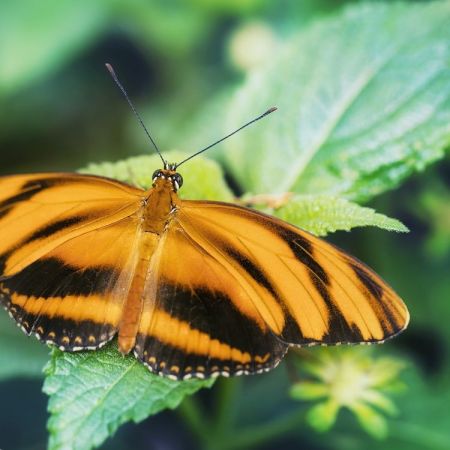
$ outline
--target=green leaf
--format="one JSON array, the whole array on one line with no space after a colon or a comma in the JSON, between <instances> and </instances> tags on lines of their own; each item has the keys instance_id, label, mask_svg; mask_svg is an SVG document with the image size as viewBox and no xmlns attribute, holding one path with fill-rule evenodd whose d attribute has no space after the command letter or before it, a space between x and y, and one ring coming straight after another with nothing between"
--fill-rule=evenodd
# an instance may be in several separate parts
<instances>
[{"instance_id":1,"label":"green leaf","mask_svg":"<svg viewBox=\"0 0 450 450\"><path fill-rule=\"evenodd\" d=\"M190 0L194 7L213 11L217 13L225 12L229 14L243 14L248 13L252 11L260 9L262 5L264 5L264 0L216 0L212 2L209 0Z\"/></svg>"},{"instance_id":2,"label":"green leaf","mask_svg":"<svg viewBox=\"0 0 450 450\"><path fill-rule=\"evenodd\" d=\"M364 207L360 206L345 199L324 195L305 195L303 196L296 196L285 205L276 211L276 215L280 218L296 225L320 236L324 236L331 232L342 230L350 231L351 228L365 226L374 226L391 231L402 232L408 232L408 228L403 225L400 221L375 212L372 208Z\"/></svg>"},{"instance_id":3,"label":"green leaf","mask_svg":"<svg viewBox=\"0 0 450 450\"><path fill-rule=\"evenodd\" d=\"M128 421L140 422L149 416L167 408L176 408L186 395L192 394L201 388L211 386L214 380L201 381L195 380L180 382L173 381L151 374L148 369L133 357L122 357L116 349L116 345L112 344L99 351L68 354L54 349L52 359L46 370L47 376L43 389L50 397L48 409L51 415L48 425L50 433L49 450L86 450L97 447L116 431L119 426Z\"/></svg>"},{"instance_id":4,"label":"green leaf","mask_svg":"<svg viewBox=\"0 0 450 450\"><path fill-rule=\"evenodd\" d=\"M226 127L231 130L274 104L280 108L278 112L229 140L222 156L229 170L244 190L256 193L280 193L290 191L298 193L338 195L354 200L366 200L397 185L405 178L443 156L444 150L450 143L450 28L450 2L436 2L413 4L371 2L350 7L334 18L318 21L287 43L285 50L274 56L266 67L252 74L230 104L230 117Z\"/></svg>"},{"instance_id":5,"label":"green leaf","mask_svg":"<svg viewBox=\"0 0 450 450\"><path fill-rule=\"evenodd\" d=\"M8 317L6 313L0 312L0 380L7 379L13 377L43 377L43 369L48 360L48 348L38 342L33 338L27 338L22 331L18 328L13 320Z\"/></svg>"}]
</instances>

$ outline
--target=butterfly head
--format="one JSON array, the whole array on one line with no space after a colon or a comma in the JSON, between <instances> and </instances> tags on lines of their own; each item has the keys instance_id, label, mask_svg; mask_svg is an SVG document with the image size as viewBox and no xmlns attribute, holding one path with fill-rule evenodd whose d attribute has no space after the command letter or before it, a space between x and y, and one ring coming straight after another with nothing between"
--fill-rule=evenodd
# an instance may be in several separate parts
<instances>
[{"instance_id":1,"label":"butterfly head","mask_svg":"<svg viewBox=\"0 0 450 450\"><path fill-rule=\"evenodd\" d=\"M164 169L159 169L154 172L152 178L153 183L153 187L165 187L168 185L176 192L180 189L183 184L183 179L181 175L176 171L176 165L165 162Z\"/></svg>"}]
</instances>

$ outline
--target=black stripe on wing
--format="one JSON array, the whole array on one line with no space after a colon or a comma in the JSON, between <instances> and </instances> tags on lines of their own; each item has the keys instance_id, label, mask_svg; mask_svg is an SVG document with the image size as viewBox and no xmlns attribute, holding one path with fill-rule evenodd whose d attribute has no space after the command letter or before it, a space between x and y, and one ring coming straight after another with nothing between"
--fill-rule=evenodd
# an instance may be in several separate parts
<instances>
[{"instance_id":1,"label":"black stripe on wing","mask_svg":"<svg viewBox=\"0 0 450 450\"><path fill-rule=\"evenodd\" d=\"M82 268L77 267L67 264L62 260L52 257L46 257L38 260L26 267L21 271L16 274L9 277L0 278L0 290L27 296L48 298L57 296L59 297L72 296L88 296L94 294L103 294L108 293L111 285L116 282L121 274L115 268L106 266Z\"/></svg>"},{"instance_id":2,"label":"black stripe on wing","mask_svg":"<svg viewBox=\"0 0 450 450\"><path fill-rule=\"evenodd\" d=\"M0 219L4 218L8 214L13 210L16 204L30 200L44 189L52 187L56 185L66 183L70 181L62 179L54 178L49 178L47 179L34 179L26 181L19 190L18 193L10 197L0 201Z\"/></svg>"},{"instance_id":3,"label":"black stripe on wing","mask_svg":"<svg viewBox=\"0 0 450 450\"><path fill-rule=\"evenodd\" d=\"M396 332L401 330L402 326L398 323L397 319L391 310L388 304L384 298L386 294L382 286L371 276L369 271L363 267L356 264L351 264L351 267L367 293L366 297L375 311L382 309L382 314L377 314L381 319L380 324L386 336L389 336Z\"/></svg>"},{"instance_id":4,"label":"black stripe on wing","mask_svg":"<svg viewBox=\"0 0 450 450\"><path fill-rule=\"evenodd\" d=\"M275 338L267 327L264 331L256 322L237 309L226 293L210 290L206 285L189 287L178 284L173 284L166 280L161 280L158 292L158 307L180 321L188 323L190 327L208 335L213 339L217 340L241 351L261 356L265 355L275 344Z\"/></svg>"},{"instance_id":5,"label":"black stripe on wing","mask_svg":"<svg viewBox=\"0 0 450 450\"><path fill-rule=\"evenodd\" d=\"M358 327L349 323L333 299L330 289L330 280L326 271L317 260L314 256L314 248L309 242L302 238L297 234L284 229L284 237L292 252L296 259L302 264L308 268L309 277L312 284L327 306L329 317L327 327L328 331L321 339L321 343L329 344L359 342L363 342L364 339Z\"/></svg>"},{"instance_id":6,"label":"black stripe on wing","mask_svg":"<svg viewBox=\"0 0 450 450\"><path fill-rule=\"evenodd\" d=\"M36 230L27 237L18 245L15 247L19 247L23 245L26 245L38 240L49 238L61 231L70 231L70 229L73 225L77 225L86 221L92 218L92 215L79 215L75 216L69 217L63 219L54 221L47 224Z\"/></svg>"}]
</instances>

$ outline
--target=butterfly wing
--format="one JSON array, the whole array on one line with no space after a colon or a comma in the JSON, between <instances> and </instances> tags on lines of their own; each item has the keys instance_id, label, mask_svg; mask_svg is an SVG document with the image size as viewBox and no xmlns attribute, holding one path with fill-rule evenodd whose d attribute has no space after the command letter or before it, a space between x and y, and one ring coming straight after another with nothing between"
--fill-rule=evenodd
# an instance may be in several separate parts
<instances>
[{"instance_id":1,"label":"butterfly wing","mask_svg":"<svg viewBox=\"0 0 450 450\"><path fill-rule=\"evenodd\" d=\"M159 256L152 283L158 285L154 303L142 319L136 354L154 371L178 378L222 374L251 373L271 368L281 359L289 345L303 345L381 342L403 330L409 321L408 311L402 301L384 281L364 264L321 239L275 218L242 207L215 202L183 201L165 236L164 249Z\"/></svg>"},{"instance_id":2,"label":"butterfly wing","mask_svg":"<svg viewBox=\"0 0 450 450\"><path fill-rule=\"evenodd\" d=\"M142 191L114 181L98 177L69 174L40 174L6 177L0 178L0 287L0 301L27 334L35 333L37 337L67 350L95 348L108 341L115 334L121 311L133 273L133 249L137 244L139 222L136 215L141 206Z\"/></svg>"}]
</instances>

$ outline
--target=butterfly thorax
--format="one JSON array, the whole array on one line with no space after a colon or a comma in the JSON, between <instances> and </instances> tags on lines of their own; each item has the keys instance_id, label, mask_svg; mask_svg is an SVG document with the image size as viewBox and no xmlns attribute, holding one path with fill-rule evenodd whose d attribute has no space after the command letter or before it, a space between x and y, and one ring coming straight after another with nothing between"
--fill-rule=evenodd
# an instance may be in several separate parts
<instances>
[{"instance_id":1,"label":"butterfly thorax","mask_svg":"<svg viewBox=\"0 0 450 450\"><path fill-rule=\"evenodd\" d=\"M177 175L175 171L169 170L162 170L155 172L158 175L153 177L153 187L148 191L144 201L143 228L144 231L159 234L163 233L176 210L180 202L179 198L176 192L179 187L175 180L174 176Z\"/></svg>"}]
</instances>

